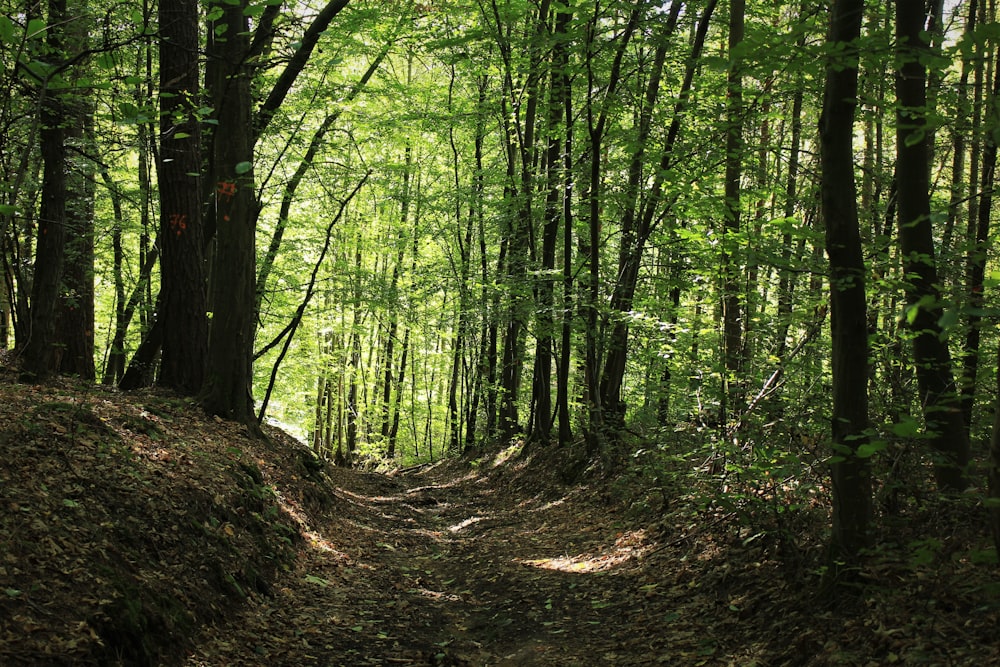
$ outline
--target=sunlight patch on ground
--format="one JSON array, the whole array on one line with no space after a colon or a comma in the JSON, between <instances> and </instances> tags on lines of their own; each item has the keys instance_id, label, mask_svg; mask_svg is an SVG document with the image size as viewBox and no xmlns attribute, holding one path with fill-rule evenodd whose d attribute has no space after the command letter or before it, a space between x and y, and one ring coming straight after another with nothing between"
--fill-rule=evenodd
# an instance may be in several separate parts
<instances>
[{"instance_id":1,"label":"sunlight patch on ground","mask_svg":"<svg viewBox=\"0 0 1000 667\"><path fill-rule=\"evenodd\" d=\"M303 534L308 544L312 549L335 556L340 559L349 560L348 555L336 549L332 543L321 534L314 531L305 531Z\"/></svg>"},{"instance_id":2,"label":"sunlight patch on ground","mask_svg":"<svg viewBox=\"0 0 1000 667\"><path fill-rule=\"evenodd\" d=\"M514 559L517 563L543 569L554 570L571 573L592 573L606 571L622 565L641 556L651 548L646 541L646 530L636 530L620 534L613 547L601 554L581 554L574 556L566 556L536 559Z\"/></svg>"},{"instance_id":3,"label":"sunlight patch on ground","mask_svg":"<svg viewBox=\"0 0 1000 667\"><path fill-rule=\"evenodd\" d=\"M421 596L436 600L445 600L453 602L458 602L462 600L460 596L456 594L440 592L424 588L418 588L413 591L421 595Z\"/></svg>"},{"instance_id":4,"label":"sunlight patch on ground","mask_svg":"<svg viewBox=\"0 0 1000 667\"><path fill-rule=\"evenodd\" d=\"M523 442L517 442L500 452L495 458L492 463L492 467L497 467L508 461L508 460L521 452L523 448Z\"/></svg>"},{"instance_id":5,"label":"sunlight patch on ground","mask_svg":"<svg viewBox=\"0 0 1000 667\"><path fill-rule=\"evenodd\" d=\"M567 498L561 498L561 499L549 502L536 508L529 510L531 511L538 512L548 510L561 505L565 504Z\"/></svg>"},{"instance_id":6,"label":"sunlight patch on ground","mask_svg":"<svg viewBox=\"0 0 1000 667\"><path fill-rule=\"evenodd\" d=\"M487 517L474 516L448 527L448 531L455 533L459 532L469 526L484 520Z\"/></svg>"},{"instance_id":7,"label":"sunlight patch on ground","mask_svg":"<svg viewBox=\"0 0 1000 667\"><path fill-rule=\"evenodd\" d=\"M393 496L375 495L366 495L350 491L341 487L336 487L334 490L338 495L343 496L359 505L365 506L369 504L394 504L402 501L403 497L397 495Z\"/></svg>"},{"instance_id":8,"label":"sunlight patch on ground","mask_svg":"<svg viewBox=\"0 0 1000 667\"><path fill-rule=\"evenodd\" d=\"M340 559L349 560L349 556L335 548L333 544L320 533L312 530L306 518L297 505L289 500L280 492L276 491L276 499L282 509L294 519L299 526L300 531L310 548L332 555Z\"/></svg>"}]
</instances>

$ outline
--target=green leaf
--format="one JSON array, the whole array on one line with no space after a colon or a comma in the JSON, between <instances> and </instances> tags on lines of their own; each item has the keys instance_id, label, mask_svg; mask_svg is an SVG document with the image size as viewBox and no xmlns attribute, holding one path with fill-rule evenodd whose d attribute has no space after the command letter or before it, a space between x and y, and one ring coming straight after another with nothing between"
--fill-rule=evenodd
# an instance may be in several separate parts
<instances>
[{"instance_id":1,"label":"green leaf","mask_svg":"<svg viewBox=\"0 0 1000 667\"><path fill-rule=\"evenodd\" d=\"M0 40L11 44L15 42L15 35L14 24L8 16L4 15L0 15Z\"/></svg>"},{"instance_id":2,"label":"green leaf","mask_svg":"<svg viewBox=\"0 0 1000 667\"><path fill-rule=\"evenodd\" d=\"M67 507L74 508L79 506L79 503L71 499L65 498L62 500L62 504Z\"/></svg>"},{"instance_id":3,"label":"green leaf","mask_svg":"<svg viewBox=\"0 0 1000 667\"><path fill-rule=\"evenodd\" d=\"M5 592L8 597L15 598L21 595L22 591L17 589L9 587L5 589Z\"/></svg>"},{"instance_id":4,"label":"green leaf","mask_svg":"<svg viewBox=\"0 0 1000 667\"><path fill-rule=\"evenodd\" d=\"M326 579L310 574L306 574L304 579L307 583L311 583L319 585L323 587L328 587L331 583Z\"/></svg>"},{"instance_id":5,"label":"green leaf","mask_svg":"<svg viewBox=\"0 0 1000 667\"><path fill-rule=\"evenodd\" d=\"M953 328L959 323L959 315L956 309L950 308L945 310L939 319L938 324L942 330L948 330Z\"/></svg>"},{"instance_id":6,"label":"green leaf","mask_svg":"<svg viewBox=\"0 0 1000 667\"><path fill-rule=\"evenodd\" d=\"M920 430L920 423L910 415L902 415L899 422L891 425L890 429L894 435L905 438L910 438L919 434Z\"/></svg>"},{"instance_id":7,"label":"green leaf","mask_svg":"<svg viewBox=\"0 0 1000 667\"><path fill-rule=\"evenodd\" d=\"M41 36L47 29L47 26L44 20L40 19L33 19L28 22L27 33L29 38L33 38Z\"/></svg>"},{"instance_id":8,"label":"green leaf","mask_svg":"<svg viewBox=\"0 0 1000 667\"><path fill-rule=\"evenodd\" d=\"M932 295L924 295L914 304L906 306L905 316L908 324L913 325L921 309L931 309L936 305L937 301L936 297Z\"/></svg>"},{"instance_id":9,"label":"green leaf","mask_svg":"<svg viewBox=\"0 0 1000 667\"><path fill-rule=\"evenodd\" d=\"M100 68L105 70L114 71L117 67L117 60L114 52L105 52L96 55L94 59L95 64Z\"/></svg>"},{"instance_id":10,"label":"green leaf","mask_svg":"<svg viewBox=\"0 0 1000 667\"><path fill-rule=\"evenodd\" d=\"M995 548L988 548L990 549L978 550L973 550L969 552L969 559L973 564L996 565L998 562L998 555Z\"/></svg>"},{"instance_id":11,"label":"green leaf","mask_svg":"<svg viewBox=\"0 0 1000 667\"><path fill-rule=\"evenodd\" d=\"M873 441L859 445L855 453L858 458L869 458L875 454L883 450L887 447L887 443L884 441Z\"/></svg>"},{"instance_id":12,"label":"green leaf","mask_svg":"<svg viewBox=\"0 0 1000 667\"><path fill-rule=\"evenodd\" d=\"M238 175L242 175L248 173L252 168L252 162L247 161L236 164L235 169L235 173Z\"/></svg>"}]
</instances>

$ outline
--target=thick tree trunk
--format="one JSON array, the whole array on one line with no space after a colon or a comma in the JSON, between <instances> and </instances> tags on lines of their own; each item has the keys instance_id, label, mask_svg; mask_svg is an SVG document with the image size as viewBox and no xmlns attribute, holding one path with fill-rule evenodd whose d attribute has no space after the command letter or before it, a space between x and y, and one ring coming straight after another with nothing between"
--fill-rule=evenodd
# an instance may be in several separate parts
<instances>
[{"instance_id":1,"label":"thick tree trunk","mask_svg":"<svg viewBox=\"0 0 1000 667\"><path fill-rule=\"evenodd\" d=\"M92 382L96 376L94 357L95 298L94 277L94 184L95 168L90 158L71 158L67 167L67 204L66 215L67 235L63 287L58 313L57 334L62 351L59 372L65 375L73 375ZM81 98L76 98L68 108L66 142L81 147L84 155L92 154L90 137L93 119L93 105Z\"/></svg>"},{"instance_id":2,"label":"thick tree trunk","mask_svg":"<svg viewBox=\"0 0 1000 667\"><path fill-rule=\"evenodd\" d=\"M157 383L186 395L194 395L202 388L206 361L208 330L203 252L204 242L202 225L200 121L195 114L200 92L199 45L199 3L195 0L162 0L159 7L161 40L160 57L160 82L161 98L159 162L157 166L160 198L161 293L157 319L163 328L160 375Z\"/></svg>"},{"instance_id":3,"label":"thick tree trunk","mask_svg":"<svg viewBox=\"0 0 1000 667\"><path fill-rule=\"evenodd\" d=\"M256 426L252 394L252 364L255 327L255 300L256 270L255 235L258 210L254 188L252 99L249 66L245 59L249 51L248 22L243 2L235 5L222 4L223 14L214 27L226 26L221 38L210 28L209 58L215 59L210 90L216 121L212 142L211 178L214 186L214 214L216 237L211 290L212 315L206 376L198 401L209 413Z\"/></svg>"},{"instance_id":4,"label":"thick tree trunk","mask_svg":"<svg viewBox=\"0 0 1000 667\"><path fill-rule=\"evenodd\" d=\"M836 576L842 564L857 564L861 550L870 544L871 498L872 493L868 458L858 455L858 448L864 444L868 420L868 340L865 287L865 275L858 216L853 147L854 119L857 100L858 53L855 43L860 34L864 0L834 0L828 43L843 49L841 56L827 66L823 111L820 123L823 216L826 224L826 251L829 256L833 387L833 462L831 466L833 501L833 519L830 556L831 576Z\"/></svg>"},{"instance_id":5,"label":"thick tree trunk","mask_svg":"<svg viewBox=\"0 0 1000 667\"><path fill-rule=\"evenodd\" d=\"M94 276L94 225L95 173L93 131L94 105L86 94L65 95L64 104L66 115L64 140L67 146L66 165L66 226L67 232L63 281L57 316L57 345L61 348L60 373L92 381L96 378L94 358L95 297ZM66 51L75 55L87 51L91 21L90 14L80 2L66 9L74 18L65 25ZM79 67L71 67L68 73L71 80L76 80L81 72Z\"/></svg>"},{"instance_id":6,"label":"thick tree trunk","mask_svg":"<svg viewBox=\"0 0 1000 667\"><path fill-rule=\"evenodd\" d=\"M66 234L66 203L67 197L65 131L66 109L62 96L46 88L47 82L42 83L40 150L44 162L41 202L38 214L37 239L34 270L31 289L29 337L23 351L22 370L28 379L42 379L57 372L60 365L61 348L56 345L56 320L64 269ZM62 56L64 22L66 18L66 0L50 0L48 22L52 28L48 32L48 46L56 57Z\"/></svg>"},{"instance_id":7,"label":"thick tree trunk","mask_svg":"<svg viewBox=\"0 0 1000 667\"><path fill-rule=\"evenodd\" d=\"M935 452L934 468L938 485L942 490L961 491L968 485L966 470L969 460L969 442L961 411L961 401L954 381L950 355L940 324L943 307L937 270L931 220L926 108L926 72L921 58L926 57L928 48L924 40L924 4L915 0L896 0L896 9L898 56L901 64L896 77L897 115L898 235L903 258L903 269L906 276L907 320L912 333L914 361L927 432Z\"/></svg>"}]
</instances>

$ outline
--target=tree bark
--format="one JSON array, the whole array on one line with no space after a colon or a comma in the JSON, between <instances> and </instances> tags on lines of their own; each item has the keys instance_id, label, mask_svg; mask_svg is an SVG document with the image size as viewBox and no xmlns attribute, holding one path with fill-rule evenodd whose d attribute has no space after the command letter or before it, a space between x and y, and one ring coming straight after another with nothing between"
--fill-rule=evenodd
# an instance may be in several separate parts
<instances>
[{"instance_id":1,"label":"tree bark","mask_svg":"<svg viewBox=\"0 0 1000 667\"><path fill-rule=\"evenodd\" d=\"M853 147L854 119L857 102L858 56L856 41L859 37L865 0L834 0L827 42L840 53L827 65L822 116L820 120L821 178L821 200L826 229L826 249L829 259L833 389L832 435L834 461L831 465L833 509L829 573L835 578L841 570L841 564L850 566L859 562L861 550L870 545L871 497L872 493L868 457L860 456L858 450L865 442L868 423L868 339L865 288L865 272L858 216Z\"/></svg>"},{"instance_id":2,"label":"tree bark","mask_svg":"<svg viewBox=\"0 0 1000 667\"><path fill-rule=\"evenodd\" d=\"M927 56L928 47L924 39L924 3L918 0L896 0L896 33L899 67L896 77L897 122L898 234L906 278L907 321L912 334L913 353L926 430L935 453L934 469L938 487L947 491L962 491L967 485L966 469L969 462L969 443L961 410L961 401L954 381L950 355L940 324L943 308L936 262L930 209L929 152L927 129L926 70L921 58Z\"/></svg>"},{"instance_id":3,"label":"tree bark","mask_svg":"<svg viewBox=\"0 0 1000 667\"><path fill-rule=\"evenodd\" d=\"M162 253L160 303L157 320L163 328L160 375L157 383L186 395L194 395L201 389L204 379L208 334L205 276L204 272L201 185L201 148L200 123L196 113L200 93L199 44L199 4L197 0L162 0L159 5L160 45L160 148L157 168L160 196L160 218L159 245Z\"/></svg>"},{"instance_id":4,"label":"tree bark","mask_svg":"<svg viewBox=\"0 0 1000 667\"><path fill-rule=\"evenodd\" d=\"M743 402L740 378L743 362L743 313L745 305L740 295L740 270L736 251L740 244L739 235L741 228L741 188L743 153L743 125L742 58L734 54L743 42L745 5L744 0L730 0L730 10L728 44L730 61L727 76L725 182L725 212L722 233L722 254L721 258L722 290L721 294L723 347L722 391L720 397L720 426L725 428L730 416L729 411L739 411L738 405Z\"/></svg>"},{"instance_id":5,"label":"tree bark","mask_svg":"<svg viewBox=\"0 0 1000 667\"><path fill-rule=\"evenodd\" d=\"M213 200L216 235L210 302L212 313L205 380L199 395L199 403L209 413L256 427L252 393L252 364L255 327L255 302L256 268L255 236L258 207L254 188L253 149L254 126L252 117L251 72L246 59L249 50L248 19L244 13L245 2L234 4L221 3L222 15L209 30L210 94L217 122L212 139L211 181L215 187Z\"/></svg>"},{"instance_id":6,"label":"tree bark","mask_svg":"<svg viewBox=\"0 0 1000 667\"><path fill-rule=\"evenodd\" d=\"M67 233L63 282L57 317L57 345L62 349L58 373L76 376L89 382L96 378L94 358L95 297L94 276L94 226L95 176L93 137L94 104L83 92L65 95L66 122L64 139L67 145L66 180L67 193L66 224ZM81 2L67 9L74 18L65 25L65 43L67 51L75 55L87 51L91 21L87 9ZM80 67L71 67L67 73L74 85L80 73Z\"/></svg>"},{"instance_id":7,"label":"tree bark","mask_svg":"<svg viewBox=\"0 0 1000 667\"><path fill-rule=\"evenodd\" d=\"M41 380L57 372L60 365L61 347L56 346L56 320L64 269L66 236L66 203L67 199L65 129L66 110L63 96L48 88L50 81L42 81L40 148L43 161L43 176L41 202L38 213L37 239L34 269L31 288L29 337L23 351L22 371L26 378ZM50 0L49 5L47 45L55 57L62 57L63 45L63 33L66 17L66 0Z\"/></svg>"}]
</instances>

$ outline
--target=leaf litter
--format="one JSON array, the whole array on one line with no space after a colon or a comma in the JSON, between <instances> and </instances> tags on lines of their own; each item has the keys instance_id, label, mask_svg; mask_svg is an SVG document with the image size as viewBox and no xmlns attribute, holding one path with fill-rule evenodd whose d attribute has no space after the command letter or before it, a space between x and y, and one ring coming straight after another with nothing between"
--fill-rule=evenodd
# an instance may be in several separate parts
<instances>
[{"instance_id":1,"label":"leaf litter","mask_svg":"<svg viewBox=\"0 0 1000 667\"><path fill-rule=\"evenodd\" d=\"M995 565L972 558L985 539L978 516L949 516L943 507L916 509L896 531L900 546L874 553L859 594L832 606L816 598L824 533L822 519L797 539L797 558L783 554L777 542L681 502L655 516L627 511L620 487L601 480L566 486L556 474L562 451L539 447L529 456L438 463L384 474L319 466L307 449L284 433L268 428L268 441L254 440L238 425L206 417L188 401L159 391L126 394L64 380L43 386L25 385L3 375L0 388L0 665L185 665L191 667L257 665L798 665L991 664L1000 661L996 640L1000 586Z\"/></svg>"}]
</instances>

